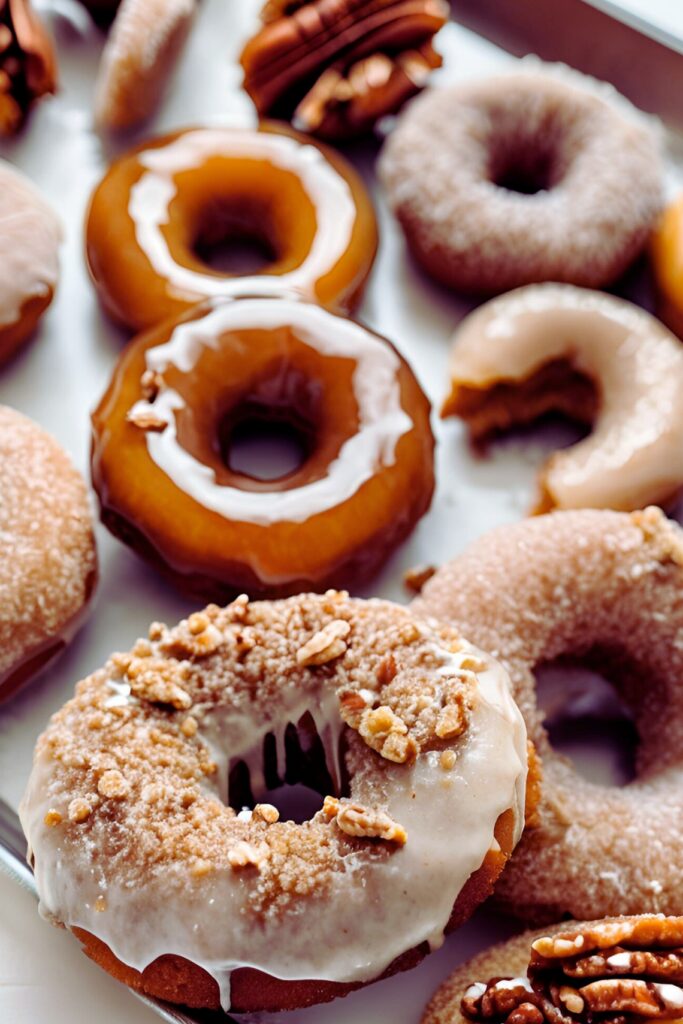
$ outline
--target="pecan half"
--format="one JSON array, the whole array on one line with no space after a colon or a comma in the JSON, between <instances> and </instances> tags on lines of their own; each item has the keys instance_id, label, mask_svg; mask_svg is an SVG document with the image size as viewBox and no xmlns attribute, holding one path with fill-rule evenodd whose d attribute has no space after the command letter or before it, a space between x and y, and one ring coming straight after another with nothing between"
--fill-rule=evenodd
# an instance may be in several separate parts
<instances>
[{"instance_id":1,"label":"pecan half","mask_svg":"<svg viewBox=\"0 0 683 1024\"><path fill-rule=\"evenodd\" d=\"M264 27L246 45L241 55L245 88L260 114L291 119L296 128L330 139L349 138L369 132L381 118L396 111L425 85L429 73L442 63L430 40L447 20L449 9L446 0L311 0L307 2L268 0L263 12Z\"/></svg>"},{"instance_id":2,"label":"pecan half","mask_svg":"<svg viewBox=\"0 0 683 1024\"><path fill-rule=\"evenodd\" d=\"M461 1002L462 1013L471 1020L510 1024L593 1024L594 1020L606 1024L635 1024L649 1020L673 1021L683 1019L683 918L643 915L637 917L610 919L569 929L536 939L531 945L528 978L492 979L486 984L478 982L468 988Z\"/></svg>"},{"instance_id":3,"label":"pecan half","mask_svg":"<svg viewBox=\"0 0 683 1024\"><path fill-rule=\"evenodd\" d=\"M55 53L49 35L28 0L0 0L0 136L13 134L21 128L32 105L42 96L55 91L57 78Z\"/></svg>"}]
</instances>

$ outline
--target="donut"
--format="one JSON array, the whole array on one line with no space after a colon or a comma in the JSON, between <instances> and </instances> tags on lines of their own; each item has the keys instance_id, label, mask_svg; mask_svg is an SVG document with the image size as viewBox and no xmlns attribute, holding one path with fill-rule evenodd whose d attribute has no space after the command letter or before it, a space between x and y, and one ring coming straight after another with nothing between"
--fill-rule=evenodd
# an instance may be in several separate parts
<instances>
[{"instance_id":1,"label":"donut","mask_svg":"<svg viewBox=\"0 0 683 1024\"><path fill-rule=\"evenodd\" d=\"M58 253L62 232L60 222L51 208L25 176L4 161L0 160L0 288L0 364L9 359L33 333L40 319L52 300L57 284L59 272Z\"/></svg>"},{"instance_id":2,"label":"donut","mask_svg":"<svg viewBox=\"0 0 683 1024\"><path fill-rule=\"evenodd\" d=\"M104 308L115 321L134 329L150 327L185 312L202 300L252 295L294 294L346 312L358 304L377 249L377 228L371 202L358 175L340 156L281 126L264 122L258 131L223 128L198 128L168 135L142 145L115 161L93 194L87 217L86 238L88 266ZM253 243L264 256L265 267L254 274L237 275L213 269L207 259L222 243Z\"/></svg>"},{"instance_id":3,"label":"donut","mask_svg":"<svg viewBox=\"0 0 683 1024\"><path fill-rule=\"evenodd\" d=\"M109 387L93 415L92 476L106 526L187 591L217 600L229 600L242 590L270 597L355 583L370 577L428 509L434 487L433 440L429 420L430 406L410 368L390 343L357 323L296 299L241 299L201 306L179 320L168 322L134 340L120 358ZM302 464L275 480L261 480L233 466L230 447L244 425L256 425L273 434L289 427L301 442Z\"/></svg>"},{"instance_id":4,"label":"donut","mask_svg":"<svg viewBox=\"0 0 683 1024\"><path fill-rule=\"evenodd\" d=\"M664 209L653 234L651 249L651 260L656 288L658 293L658 312L661 317L679 336L683 336L683 264L680 253L680 246L683 235L683 194Z\"/></svg>"},{"instance_id":5,"label":"donut","mask_svg":"<svg viewBox=\"0 0 683 1024\"><path fill-rule=\"evenodd\" d=\"M537 825L527 831L495 894L505 909L530 922L652 912L683 914L682 866L683 780L683 628L683 532L656 508L630 514L604 510L559 511L493 530L432 576L412 606L416 615L437 615L501 661L512 678L513 692L544 767ZM561 658L572 658L605 673L630 711L639 737L634 780L622 788L600 786L580 776L569 761L552 749L536 702L534 668Z\"/></svg>"},{"instance_id":6,"label":"donut","mask_svg":"<svg viewBox=\"0 0 683 1024\"><path fill-rule=\"evenodd\" d=\"M545 1024L585 1024L598 1018L611 1024L680 1019L683 1002L683 918L660 915L641 915L578 923L573 921L556 924L544 931L528 931L490 949L458 968L435 994L424 1013L421 1024Z\"/></svg>"},{"instance_id":7,"label":"donut","mask_svg":"<svg viewBox=\"0 0 683 1024\"><path fill-rule=\"evenodd\" d=\"M11 408L0 406L0 536L2 543L0 568L0 700L6 699L65 647L82 622L96 583L97 561L88 497L84 482L56 441L33 422Z\"/></svg>"},{"instance_id":8,"label":"donut","mask_svg":"<svg viewBox=\"0 0 683 1024\"><path fill-rule=\"evenodd\" d=\"M670 504L683 487L683 410L679 401L683 390L683 345L654 317L632 304L611 296L563 284L530 285L489 301L467 317L456 331L450 357L450 391L441 414L461 416L476 440L512 425L531 422L549 411L559 411L594 428L586 439L553 455L540 471L536 512L584 507L638 510L649 504Z\"/></svg>"},{"instance_id":9,"label":"donut","mask_svg":"<svg viewBox=\"0 0 683 1024\"><path fill-rule=\"evenodd\" d=\"M387 141L380 160L380 175L414 257L433 278L455 290L485 295L503 292L526 284L551 280L598 288L611 283L622 274L644 246L661 207L662 175L657 137L640 114L621 111L627 102L596 92L597 83L571 72L560 73L551 70L525 70L430 91L411 103Z\"/></svg>"},{"instance_id":10,"label":"donut","mask_svg":"<svg viewBox=\"0 0 683 1024\"><path fill-rule=\"evenodd\" d=\"M37 746L33 769L21 809L43 911L75 932L88 954L110 973L147 994L187 1006L248 1012L288 1009L329 1000L417 962L488 895L523 827L527 757L525 728L502 669L449 628L417 620L405 609L385 601L352 599L341 591L250 604L245 595L223 609L212 605L170 629L156 622L129 654L118 654L77 687L75 697L52 719ZM319 794L318 810L306 821L279 820L276 788L300 782Z\"/></svg>"},{"instance_id":11,"label":"donut","mask_svg":"<svg viewBox=\"0 0 683 1024\"><path fill-rule=\"evenodd\" d=\"M114 22L102 55L95 91L95 120L101 129L117 132L130 130L139 126L152 116L160 104L167 84L179 58L188 35L197 6L196 0L124 0Z\"/></svg>"}]
</instances>

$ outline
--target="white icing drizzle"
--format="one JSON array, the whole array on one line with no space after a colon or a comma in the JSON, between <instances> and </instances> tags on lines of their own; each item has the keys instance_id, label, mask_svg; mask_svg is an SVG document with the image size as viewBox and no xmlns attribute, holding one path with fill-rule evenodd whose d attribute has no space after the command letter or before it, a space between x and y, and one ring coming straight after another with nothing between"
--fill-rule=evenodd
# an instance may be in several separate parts
<instances>
[{"instance_id":1,"label":"white icing drizzle","mask_svg":"<svg viewBox=\"0 0 683 1024\"><path fill-rule=\"evenodd\" d=\"M466 734L459 740L456 767L444 772L438 751L423 752L412 765L392 765L382 784L386 811L407 829L408 843L384 859L353 852L335 874L323 900L291 905L277 917L264 917L257 926L248 912L241 873L225 870L192 880L181 864L150 875L144 886L127 887L124 880L106 878L106 863L99 862L95 871L89 844L72 847L66 857L58 832L44 825L52 766L44 752L37 758L21 810L22 824L36 857L36 880L43 910L70 927L82 927L103 940L121 961L140 971L162 954L177 954L201 966L218 981L225 1010L229 1008L229 973L239 966L252 966L282 979L325 979L340 982L367 981L376 977L399 955L425 941L439 945L458 894L491 848L496 820L507 808L514 809L517 839L523 826L526 773L526 729L511 695L508 676L500 665L478 652L488 667L478 674L477 697ZM261 750L262 736L275 725L255 721L242 711L231 716L227 710L218 717L207 714L200 718L200 734L223 759L214 788L225 785L228 761L236 755L249 759L249 743ZM326 699L314 714L320 737L338 713ZM280 720L296 721L301 708L292 694ZM100 914L93 908L105 885L108 911ZM327 752L337 747L338 725L328 729ZM457 664L459 659L444 651L444 663ZM363 800L362 781L353 798Z\"/></svg>"},{"instance_id":2,"label":"white icing drizzle","mask_svg":"<svg viewBox=\"0 0 683 1024\"><path fill-rule=\"evenodd\" d=\"M52 209L27 179L5 162L0 160L0 326L12 325L20 319L23 305L31 299L44 296L56 287L59 273L58 249L62 236L61 224Z\"/></svg>"},{"instance_id":3,"label":"white icing drizzle","mask_svg":"<svg viewBox=\"0 0 683 1024\"><path fill-rule=\"evenodd\" d=\"M398 439L412 428L412 421L402 407L398 374L400 363L397 355L389 345L354 322L336 316L314 305L293 300L244 299L217 305L202 318L177 325L167 343L146 350L146 368L162 373L172 364L184 373L191 373L204 346L217 347L221 333L243 329L276 330L287 324L303 342L324 355L354 358L357 362L352 381L361 420L356 434L346 441L324 477L300 487L277 492L277 501L271 491L253 492L217 483L213 469L198 460L178 444L174 413L185 405L181 396L173 388L163 389L152 404L142 400L133 406L132 414L151 412L168 425L163 431L146 433L146 445L152 461L183 491L201 505L229 519L265 525L284 520L302 522L337 505L352 496L381 466L393 465Z\"/></svg>"},{"instance_id":4,"label":"white icing drizzle","mask_svg":"<svg viewBox=\"0 0 683 1024\"><path fill-rule=\"evenodd\" d=\"M231 129L207 129L187 131L164 147L143 151L137 158L145 170L131 190L128 211L135 226L136 239L155 271L182 293L189 293L189 297L233 297L246 294L279 295L285 290L315 299L315 282L332 270L347 250L356 220L356 207L348 184L315 146L304 144L286 135ZM310 251L301 265L282 275L263 274L233 277L200 272L178 264L168 248L162 229L168 223L169 207L177 192L175 175L200 167L207 160L218 156L268 162L298 177L316 211L317 231Z\"/></svg>"}]
</instances>

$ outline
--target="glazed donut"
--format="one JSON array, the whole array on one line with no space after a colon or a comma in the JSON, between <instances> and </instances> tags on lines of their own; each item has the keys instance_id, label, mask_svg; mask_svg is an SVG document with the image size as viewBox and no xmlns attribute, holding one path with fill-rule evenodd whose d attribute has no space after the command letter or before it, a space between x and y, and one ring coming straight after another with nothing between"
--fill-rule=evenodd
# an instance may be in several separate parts
<instances>
[{"instance_id":1,"label":"glazed donut","mask_svg":"<svg viewBox=\"0 0 683 1024\"><path fill-rule=\"evenodd\" d=\"M552 926L546 931L528 931L490 949L458 968L433 996L420 1024L536 1024L587 1024L592 1020L640 1022L679 1019L683 1005L683 918L643 915L579 923L570 921Z\"/></svg>"},{"instance_id":2,"label":"glazed donut","mask_svg":"<svg viewBox=\"0 0 683 1024\"><path fill-rule=\"evenodd\" d=\"M651 259L658 296L658 312L661 317L679 336L683 336L683 262L681 258L681 240L683 236L683 194L665 209L654 231L651 249Z\"/></svg>"},{"instance_id":3,"label":"glazed donut","mask_svg":"<svg viewBox=\"0 0 683 1024\"><path fill-rule=\"evenodd\" d=\"M75 697L53 718L39 744L20 814L32 853L43 911L73 930L89 955L117 977L153 996L185 1005L247 1012L287 1009L332 999L377 978L415 964L488 895L523 827L527 760L525 728L501 668L447 627L416 620L403 608L384 601L364 601L331 592L251 605L244 596L223 610L213 605L169 630L157 622L128 655L113 655L105 667L78 685ZM320 794L320 809L305 822L280 821L277 807L262 801L284 782L305 784Z\"/></svg>"},{"instance_id":4,"label":"glazed donut","mask_svg":"<svg viewBox=\"0 0 683 1024\"><path fill-rule=\"evenodd\" d=\"M133 341L120 359L110 386L93 415L92 473L105 524L184 589L225 601L240 591L277 596L368 579L429 507L434 484L430 406L408 366L391 344L355 322L334 315L312 304L286 299L245 299L200 307L181 320L165 324ZM276 480L261 480L231 467L230 444L243 424L256 422L272 428L291 426L302 440L304 460L298 468Z\"/></svg>"},{"instance_id":5,"label":"glazed donut","mask_svg":"<svg viewBox=\"0 0 683 1024\"><path fill-rule=\"evenodd\" d=\"M201 300L288 292L347 312L358 304L377 249L377 229L371 202L357 173L339 155L281 126L263 123L258 131L223 128L199 128L169 135L144 144L115 162L93 194L87 218L86 237L89 268L103 306L113 319L130 328L145 328L185 312ZM242 277L216 271L201 256L207 249L231 239L256 241L270 255L264 271Z\"/></svg>"},{"instance_id":6,"label":"glazed donut","mask_svg":"<svg viewBox=\"0 0 683 1024\"><path fill-rule=\"evenodd\" d=\"M2 543L0 570L0 698L4 700L63 649L82 622L96 582L97 571L96 552L88 498L84 482L56 441L30 420L12 409L0 405L0 536Z\"/></svg>"},{"instance_id":7,"label":"glazed donut","mask_svg":"<svg viewBox=\"0 0 683 1024\"><path fill-rule=\"evenodd\" d=\"M511 676L514 694L544 767L537 826L527 831L495 894L504 907L520 917L535 921L657 911L683 913L682 866L683 792L683 642L683 533L656 508L630 514L599 510L557 512L500 528L486 535L434 575L412 607L417 615L439 615L501 661ZM550 745L536 701L534 668L559 658L574 658L605 672L632 713L639 738L635 780L622 788L603 787L585 780Z\"/></svg>"},{"instance_id":8,"label":"glazed donut","mask_svg":"<svg viewBox=\"0 0 683 1024\"><path fill-rule=\"evenodd\" d=\"M604 507L628 511L672 502L683 485L683 348L679 340L652 316L632 304L612 296L567 285L530 285L489 301L467 317L456 332L450 358L451 389L441 414L461 416L474 438L480 438L514 424L527 423L554 409L595 427L588 438L553 455L540 472L537 513L556 508Z\"/></svg>"},{"instance_id":9,"label":"glazed donut","mask_svg":"<svg viewBox=\"0 0 683 1024\"><path fill-rule=\"evenodd\" d=\"M552 280L599 288L614 281L630 264L646 242L661 205L661 171L658 140L641 115L621 112L627 101L596 93L596 83L575 73L559 74L552 70L521 71L471 83L431 90L413 102L386 143L380 162L380 174L414 256L431 276L445 285L468 293L493 294L538 281Z\"/></svg>"},{"instance_id":10,"label":"glazed donut","mask_svg":"<svg viewBox=\"0 0 683 1024\"><path fill-rule=\"evenodd\" d=\"M196 11L197 0L124 0L114 22L102 55L95 90L95 120L100 129L118 132L130 130L141 125L155 112L161 101L169 79L180 56Z\"/></svg>"},{"instance_id":11,"label":"glazed donut","mask_svg":"<svg viewBox=\"0 0 683 1024\"><path fill-rule=\"evenodd\" d=\"M30 337L53 298L59 274L58 251L62 235L60 223L52 209L27 179L7 162L0 160L0 363L6 361Z\"/></svg>"}]
</instances>

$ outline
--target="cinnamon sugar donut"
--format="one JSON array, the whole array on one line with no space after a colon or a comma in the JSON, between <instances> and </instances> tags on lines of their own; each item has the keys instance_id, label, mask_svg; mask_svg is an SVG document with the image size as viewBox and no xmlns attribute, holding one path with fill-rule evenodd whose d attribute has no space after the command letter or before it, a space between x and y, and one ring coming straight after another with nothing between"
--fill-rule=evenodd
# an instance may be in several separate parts
<instances>
[{"instance_id":1,"label":"cinnamon sugar donut","mask_svg":"<svg viewBox=\"0 0 683 1024\"><path fill-rule=\"evenodd\" d=\"M569 920L545 930L525 932L480 954L458 968L436 992L425 1011L421 1024L552 1024L585 1024L598 1018L609 1024L679 1019L683 1005L683 918L658 915L641 915L578 923Z\"/></svg>"},{"instance_id":2,"label":"cinnamon sugar donut","mask_svg":"<svg viewBox=\"0 0 683 1024\"><path fill-rule=\"evenodd\" d=\"M429 404L411 370L391 344L362 325L306 302L269 298L206 304L133 340L121 357L108 389L93 415L92 473L105 524L184 590L225 602L241 591L269 597L356 584L374 574L429 507L434 486L433 451ZM254 424L276 433L290 427L301 441L302 463L276 479L262 480L232 463L232 440L244 424Z\"/></svg>"},{"instance_id":3,"label":"cinnamon sugar donut","mask_svg":"<svg viewBox=\"0 0 683 1024\"><path fill-rule=\"evenodd\" d=\"M39 742L21 814L32 854L43 911L73 930L89 955L116 977L149 994L184 1005L247 1011L287 1009L324 1001L415 963L470 914L489 891L519 837L523 824L527 761L525 728L500 667L448 628L417 620L404 609L384 601L362 601L334 592L252 604L244 596L223 610L212 605L170 629L155 623L146 638L78 685L75 696L52 720ZM284 782L302 782L320 794L320 808L308 822L280 821L277 808L265 800Z\"/></svg>"},{"instance_id":4,"label":"cinnamon sugar donut","mask_svg":"<svg viewBox=\"0 0 683 1024\"><path fill-rule=\"evenodd\" d=\"M475 439L516 424L530 422L549 411L558 410L593 427L587 438L553 455L540 471L537 513L557 508L603 507L626 511L640 509L649 504L670 504L683 487L683 345L658 320L632 304L606 294L562 284L530 285L492 300L471 313L457 329L450 357L451 389L441 414L461 416Z\"/></svg>"},{"instance_id":5,"label":"cinnamon sugar donut","mask_svg":"<svg viewBox=\"0 0 683 1024\"><path fill-rule=\"evenodd\" d=\"M527 831L496 892L502 904L517 915L535 921L657 911L683 914L683 891L680 882L683 860L683 573L683 532L657 509L628 514L602 510L561 511L500 528L483 537L432 577L412 606L416 615L437 615L501 661L510 674L515 696L544 767L537 826ZM537 665L571 657L600 670L610 679L632 714L639 736L635 780L622 788L605 787L588 782L550 745L536 701L534 671Z\"/></svg>"},{"instance_id":6,"label":"cinnamon sugar donut","mask_svg":"<svg viewBox=\"0 0 683 1024\"><path fill-rule=\"evenodd\" d=\"M115 161L93 194L87 218L86 241L89 269L104 308L115 321L136 329L151 327L168 318L182 315L203 299L219 299L247 295L296 295L342 311L351 311L359 302L377 250L377 226L371 201L360 178L350 164L332 150L275 123L262 122L258 131L232 128L194 128L148 141ZM264 254L265 265L255 273L236 274L217 270L209 262L212 250L232 241L254 243Z\"/></svg>"},{"instance_id":7,"label":"cinnamon sugar donut","mask_svg":"<svg viewBox=\"0 0 683 1024\"><path fill-rule=\"evenodd\" d=\"M97 571L95 545L88 498L84 482L56 441L30 420L12 409L0 405L0 699L5 699L63 649L82 621L95 585Z\"/></svg>"},{"instance_id":8,"label":"cinnamon sugar donut","mask_svg":"<svg viewBox=\"0 0 683 1024\"><path fill-rule=\"evenodd\" d=\"M10 358L31 335L53 298L59 274L58 251L62 235L60 222L51 208L26 177L5 161L0 160L0 364Z\"/></svg>"},{"instance_id":9,"label":"cinnamon sugar donut","mask_svg":"<svg viewBox=\"0 0 683 1024\"><path fill-rule=\"evenodd\" d=\"M430 91L411 103L386 143L380 162L381 177L414 256L435 279L454 289L481 294L499 293L529 283L552 280L599 288L617 279L644 246L661 205L662 175L657 137L644 120L619 97L597 92L597 83L571 72L558 73L552 65L549 70L526 70Z\"/></svg>"}]
</instances>

